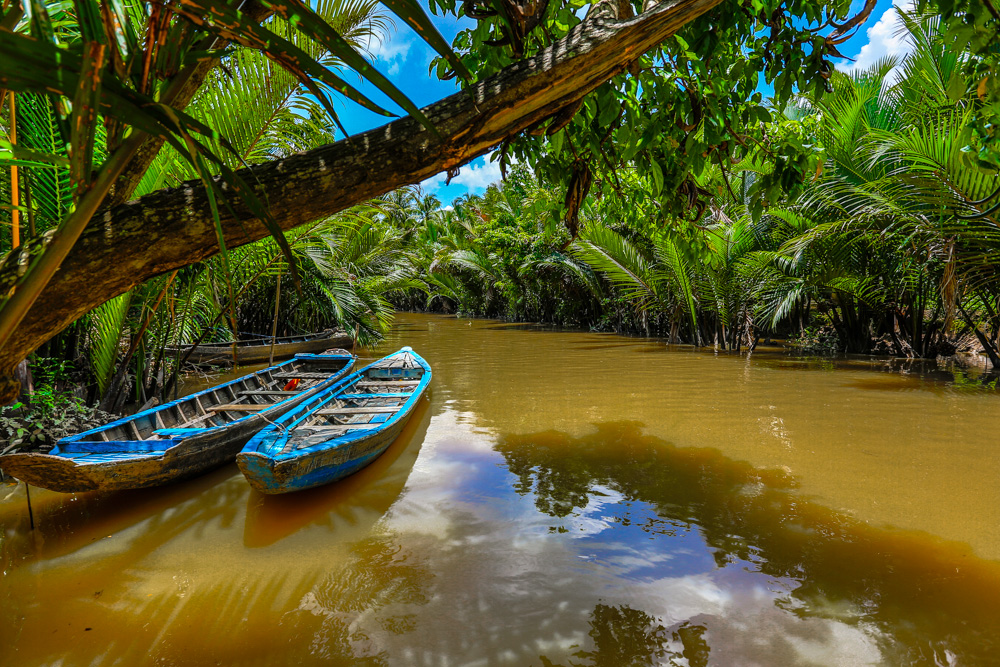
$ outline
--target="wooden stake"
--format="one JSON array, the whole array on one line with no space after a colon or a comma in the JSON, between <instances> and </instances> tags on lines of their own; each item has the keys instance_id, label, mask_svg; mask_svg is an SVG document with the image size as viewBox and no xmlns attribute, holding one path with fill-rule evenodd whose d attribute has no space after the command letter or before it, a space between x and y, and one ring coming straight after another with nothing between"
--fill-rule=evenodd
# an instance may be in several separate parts
<instances>
[{"instance_id":1,"label":"wooden stake","mask_svg":"<svg viewBox=\"0 0 1000 667\"><path fill-rule=\"evenodd\" d=\"M272 341L269 356L269 366L273 365L273 354L276 341L276 330L279 311L282 275L279 273L276 296L274 316L272 327Z\"/></svg>"},{"instance_id":2,"label":"wooden stake","mask_svg":"<svg viewBox=\"0 0 1000 667\"><path fill-rule=\"evenodd\" d=\"M35 529L33 514L30 497L30 489L29 485L25 481L26 496L27 500L27 504L29 516L30 527L32 531Z\"/></svg>"}]
</instances>

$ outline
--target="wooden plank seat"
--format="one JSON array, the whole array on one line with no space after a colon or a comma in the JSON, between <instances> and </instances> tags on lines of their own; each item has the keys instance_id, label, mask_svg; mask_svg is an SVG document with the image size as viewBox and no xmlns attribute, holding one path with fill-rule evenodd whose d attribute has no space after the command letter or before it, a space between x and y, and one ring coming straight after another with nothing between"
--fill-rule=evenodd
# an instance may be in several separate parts
<instances>
[{"instance_id":1,"label":"wooden plank seat","mask_svg":"<svg viewBox=\"0 0 1000 667\"><path fill-rule=\"evenodd\" d=\"M411 381L407 380L403 381L397 381L389 380L385 381L363 380L358 382L358 386L370 386L387 387L391 386L394 387L402 387L417 386L420 382L419 380L415 381Z\"/></svg>"},{"instance_id":2,"label":"wooden plank seat","mask_svg":"<svg viewBox=\"0 0 1000 667\"><path fill-rule=\"evenodd\" d=\"M269 390L268 390L247 390L238 392L238 396L287 396L299 394L300 391Z\"/></svg>"},{"instance_id":3,"label":"wooden plank seat","mask_svg":"<svg viewBox=\"0 0 1000 667\"><path fill-rule=\"evenodd\" d=\"M400 410L400 406L374 406L372 407L351 407L331 409L323 409L316 412L317 415L323 416L342 415L365 414L388 413L394 413Z\"/></svg>"},{"instance_id":4,"label":"wooden plank seat","mask_svg":"<svg viewBox=\"0 0 1000 667\"><path fill-rule=\"evenodd\" d=\"M338 425L359 424L378 424L383 423L392 418L395 413L374 413L370 415L354 413L356 414L344 415L340 416L334 415L326 415L329 419L330 423Z\"/></svg>"},{"instance_id":5,"label":"wooden plank seat","mask_svg":"<svg viewBox=\"0 0 1000 667\"><path fill-rule=\"evenodd\" d=\"M321 433L333 431L345 430L370 429L382 426L382 423L361 423L359 424L343 424L324 426L309 426L296 429L297 432L307 433Z\"/></svg>"},{"instance_id":6,"label":"wooden plank seat","mask_svg":"<svg viewBox=\"0 0 1000 667\"><path fill-rule=\"evenodd\" d=\"M211 412L238 411L254 412L268 409L274 406L271 404L224 404L222 405L210 406L207 410Z\"/></svg>"},{"instance_id":7,"label":"wooden plank seat","mask_svg":"<svg viewBox=\"0 0 1000 667\"><path fill-rule=\"evenodd\" d=\"M292 372L280 372L278 373L273 373L271 377L283 379L317 379L324 380L330 377L329 373Z\"/></svg>"},{"instance_id":8,"label":"wooden plank seat","mask_svg":"<svg viewBox=\"0 0 1000 667\"><path fill-rule=\"evenodd\" d=\"M256 412L265 410L273 406L273 404L225 404L207 407L207 413L214 415L225 412Z\"/></svg>"},{"instance_id":9,"label":"wooden plank seat","mask_svg":"<svg viewBox=\"0 0 1000 667\"><path fill-rule=\"evenodd\" d=\"M413 394L409 393L356 393L352 394L342 394L337 396L336 398L350 400L378 398L408 398Z\"/></svg>"}]
</instances>

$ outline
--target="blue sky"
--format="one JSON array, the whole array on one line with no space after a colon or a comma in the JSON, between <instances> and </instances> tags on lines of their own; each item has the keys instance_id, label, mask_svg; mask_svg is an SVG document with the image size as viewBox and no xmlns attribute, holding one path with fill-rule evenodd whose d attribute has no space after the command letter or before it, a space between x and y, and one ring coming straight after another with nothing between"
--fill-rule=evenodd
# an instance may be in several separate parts
<instances>
[{"instance_id":1,"label":"blue sky","mask_svg":"<svg viewBox=\"0 0 1000 667\"><path fill-rule=\"evenodd\" d=\"M370 48L375 57L375 63L408 97L421 107L456 92L459 88L455 81L441 81L429 73L428 68L434 52L406 26L397 21L399 27L383 41L373 43ZM866 66L885 55L900 55L906 52L906 44L896 35L897 25L892 0L879 0L877 6L861 31L839 49L846 55L857 59L855 64L845 62L839 65L843 69ZM489 184L500 179L499 166L483 157L461 168L460 174L447 186L443 173L423 183L425 191L434 194L445 204L466 193L481 194ZM347 130L354 133L380 126L391 120L368 111L347 101L338 102L338 111ZM431 17L449 43L462 27L473 24L469 18ZM395 106L371 86L361 81L359 89L389 110L399 111ZM853 0L852 12L860 11L865 0Z\"/></svg>"}]
</instances>

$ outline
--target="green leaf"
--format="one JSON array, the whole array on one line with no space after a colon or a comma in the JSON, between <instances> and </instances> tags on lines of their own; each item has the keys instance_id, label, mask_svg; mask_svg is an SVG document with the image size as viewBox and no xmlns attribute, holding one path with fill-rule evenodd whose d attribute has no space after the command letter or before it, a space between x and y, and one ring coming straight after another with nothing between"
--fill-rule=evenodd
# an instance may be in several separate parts
<instances>
[{"instance_id":1,"label":"green leaf","mask_svg":"<svg viewBox=\"0 0 1000 667\"><path fill-rule=\"evenodd\" d=\"M650 172L654 181L654 194L658 196L660 195L663 189L664 181L664 176L660 166L656 160L650 160Z\"/></svg>"},{"instance_id":2,"label":"green leaf","mask_svg":"<svg viewBox=\"0 0 1000 667\"><path fill-rule=\"evenodd\" d=\"M561 152L567 130L563 129L548 137L548 148L550 153L556 154Z\"/></svg>"},{"instance_id":3,"label":"green leaf","mask_svg":"<svg viewBox=\"0 0 1000 667\"><path fill-rule=\"evenodd\" d=\"M52 166L69 167L69 159L57 155L44 153L26 148L21 145L14 145L4 137L0 136L0 165L29 166Z\"/></svg>"},{"instance_id":4,"label":"green leaf","mask_svg":"<svg viewBox=\"0 0 1000 667\"><path fill-rule=\"evenodd\" d=\"M603 105L598 117L598 122L601 128L607 129L617 118L622 109L611 96Z\"/></svg>"}]
</instances>

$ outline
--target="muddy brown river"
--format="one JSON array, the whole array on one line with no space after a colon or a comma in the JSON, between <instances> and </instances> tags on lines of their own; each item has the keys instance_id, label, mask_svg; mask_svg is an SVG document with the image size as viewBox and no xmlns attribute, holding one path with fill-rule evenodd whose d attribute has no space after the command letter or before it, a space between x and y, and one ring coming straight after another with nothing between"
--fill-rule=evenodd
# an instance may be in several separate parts
<instances>
[{"instance_id":1,"label":"muddy brown river","mask_svg":"<svg viewBox=\"0 0 1000 667\"><path fill-rule=\"evenodd\" d=\"M276 498L253 493L233 464L189 481L156 489L108 494L61 494L31 489L36 530L29 529L24 486L0 486L2 581L0 585L0 665L268 665L573 666L995 665L1000 663L1000 461L997 427L1000 392L975 374L878 359L804 359L767 351L741 356L665 346L663 341L403 313L382 347L360 352L368 360L409 344L433 366L433 384L401 437L372 466L336 485Z\"/></svg>"}]
</instances>

